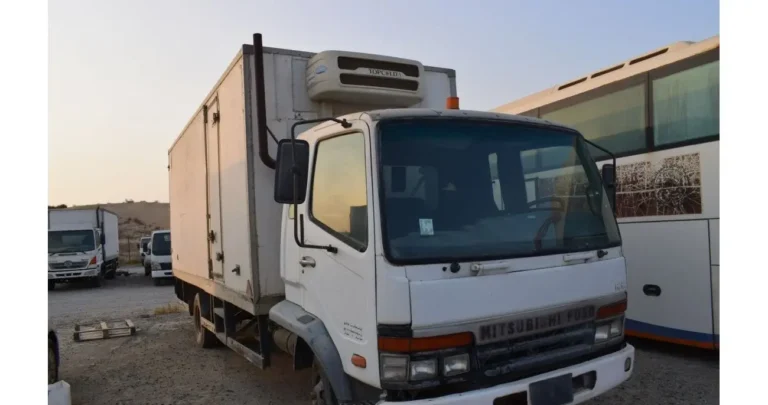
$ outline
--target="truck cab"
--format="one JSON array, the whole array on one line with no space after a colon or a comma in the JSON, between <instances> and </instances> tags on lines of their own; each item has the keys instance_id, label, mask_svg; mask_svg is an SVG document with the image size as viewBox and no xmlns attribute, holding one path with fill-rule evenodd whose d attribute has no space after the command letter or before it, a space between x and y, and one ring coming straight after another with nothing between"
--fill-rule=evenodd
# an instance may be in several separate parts
<instances>
[{"instance_id":1,"label":"truck cab","mask_svg":"<svg viewBox=\"0 0 768 405\"><path fill-rule=\"evenodd\" d=\"M322 321L341 357L346 375L384 391L388 401L429 400L448 395L453 399L435 403L491 403L496 399L536 390L570 392L561 403L588 399L625 381L631 374L634 349L624 342L623 328L626 305L626 269L610 194L588 150L590 146L576 130L538 120L492 113L408 109L373 111L344 117L279 143L275 198L283 204L281 276L286 280L286 299ZM538 187L527 186L534 178Z\"/></svg>"},{"instance_id":2,"label":"truck cab","mask_svg":"<svg viewBox=\"0 0 768 405\"><path fill-rule=\"evenodd\" d=\"M102 235L100 229L84 226L69 226L55 227L48 230L48 254L49 280L48 284L49 290L54 290L56 282L89 280L96 285L100 285L103 275L101 270L103 262L103 250Z\"/></svg>"},{"instance_id":3,"label":"truck cab","mask_svg":"<svg viewBox=\"0 0 768 405\"><path fill-rule=\"evenodd\" d=\"M171 234L169 230L160 230L152 232L150 239L148 253L149 257L148 261L151 269L151 276L156 285L161 283L163 279L168 279L173 277L171 265L172 260L171 253Z\"/></svg>"},{"instance_id":4,"label":"truck cab","mask_svg":"<svg viewBox=\"0 0 768 405\"><path fill-rule=\"evenodd\" d=\"M149 243L151 239L151 235L147 237L142 237L137 245L138 250L140 255L140 264L144 267L145 271L145 276L149 276L151 273L151 268L148 259L148 253Z\"/></svg>"}]
</instances>

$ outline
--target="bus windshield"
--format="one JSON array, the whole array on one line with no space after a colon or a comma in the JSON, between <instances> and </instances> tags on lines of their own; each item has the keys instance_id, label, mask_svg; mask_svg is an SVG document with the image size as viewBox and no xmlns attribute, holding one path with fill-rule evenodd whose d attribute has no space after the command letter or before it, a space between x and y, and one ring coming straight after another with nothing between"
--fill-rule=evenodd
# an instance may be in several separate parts
<instances>
[{"instance_id":1,"label":"bus windshield","mask_svg":"<svg viewBox=\"0 0 768 405\"><path fill-rule=\"evenodd\" d=\"M410 119L383 121L379 125L383 229L386 253L389 260L402 263L436 263L450 261L486 260L543 255L604 248L621 245L618 228L598 171L582 137L576 132L560 128L511 122L457 119Z\"/></svg>"}]
</instances>

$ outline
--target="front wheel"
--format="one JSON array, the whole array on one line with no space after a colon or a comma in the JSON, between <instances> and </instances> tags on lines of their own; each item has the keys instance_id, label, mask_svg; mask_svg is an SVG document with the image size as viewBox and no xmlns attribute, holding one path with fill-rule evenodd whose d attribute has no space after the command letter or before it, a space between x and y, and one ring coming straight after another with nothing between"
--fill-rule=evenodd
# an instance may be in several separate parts
<instances>
[{"instance_id":1,"label":"front wheel","mask_svg":"<svg viewBox=\"0 0 768 405\"><path fill-rule=\"evenodd\" d=\"M311 397L313 405L338 405L338 401L330 383L324 370L315 356L312 367L311 380L312 386Z\"/></svg>"},{"instance_id":2,"label":"front wheel","mask_svg":"<svg viewBox=\"0 0 768 405\"><path fill-rule=\"evenodd\" d=\"M48 291L53 291L55 288L55 282L51 280L49 280L48 283Z\"/></svg>"},{"instance_id":3,"label":"front wheel","mask_svg":"<svg viewBox=\"0 0 768 405\"><path fill-rule=\"evenodd\" d=\"M150 276L151 274L151 267L147 266L144 266L144 275L146 276Z\"/></svg>"}]
</instances>

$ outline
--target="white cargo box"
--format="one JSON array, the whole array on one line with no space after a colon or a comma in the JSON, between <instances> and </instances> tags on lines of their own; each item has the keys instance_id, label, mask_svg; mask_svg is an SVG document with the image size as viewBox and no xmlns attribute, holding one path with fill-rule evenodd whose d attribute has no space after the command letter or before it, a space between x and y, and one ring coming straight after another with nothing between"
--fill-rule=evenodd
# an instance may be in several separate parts
<instances>
[{"instance_id":1,"label":"white cargo box","mask_svg":"<svg viewBox=\"0 0 768 405\"><path fill-rule=\"evenodd\" d=\"M282 206L273 201L274 170L267 165L276 153L276 139L289 138L291 125L297 121L389 107L425 107L443 109L448 97L457 96L454 70L422 66L419 62L376 55L331 51L318 54L290 50L261 47L261 36L256 34L253 45L244 45L169 150L170 220L172 239L172 261L174 276L254 314L265 314L273 304L283 299L284 285L280 275L280 241ZM341 75L351 73L360 76L351 84L342 82ZM414 82L404 86L386 78ZM310 128L297 128L297 134ZM314 88L310 96L308 84Z\"/></svg>"},{"instance_id":2,"label":"white cargo box","mask_svg":"<svg viewBox=\"0 0 768 405\"><path fill-rule=\"evenodd\" d=\"M119 234L118 215L101 207L95 208L79 208L49 209L48 214L48 230L69 230L92 229L100 229L104 236L105 241L104 246L104 255L103 259L106 261L117 258L119 254Z\"/></svg>"}]
</instances>

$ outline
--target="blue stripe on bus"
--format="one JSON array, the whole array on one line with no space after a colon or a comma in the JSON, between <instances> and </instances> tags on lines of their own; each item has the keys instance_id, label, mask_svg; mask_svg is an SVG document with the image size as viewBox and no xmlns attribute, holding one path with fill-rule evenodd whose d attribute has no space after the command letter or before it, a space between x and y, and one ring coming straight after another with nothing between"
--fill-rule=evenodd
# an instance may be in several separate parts
<instances>
[{"instance_id":1,"label":"blue stripe on bus","mask_svg":"<svg viewBox=\"0 0 768 405\"><path fill-rule=\"evenodd\" d=\"M696 332L661 326L629 319L625 321L625 328L629 332L638 332L639 335L648 335L677 340L709 344L719 344L719 335Z\"/></svg>"}]
</instances>

